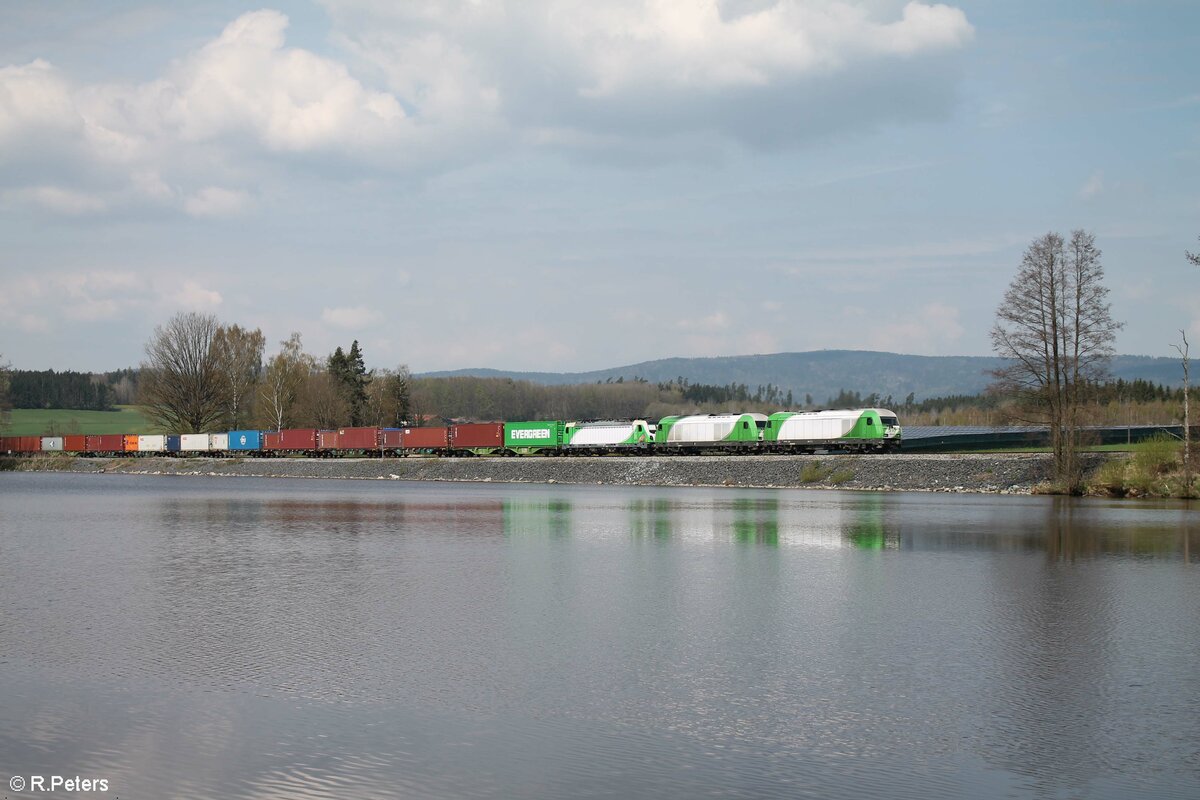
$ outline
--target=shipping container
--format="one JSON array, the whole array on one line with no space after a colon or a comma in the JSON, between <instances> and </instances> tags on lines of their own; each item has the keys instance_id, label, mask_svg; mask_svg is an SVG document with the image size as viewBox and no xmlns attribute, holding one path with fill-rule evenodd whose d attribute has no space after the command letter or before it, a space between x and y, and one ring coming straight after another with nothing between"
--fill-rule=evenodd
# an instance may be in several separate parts
<instances>
[{"instance_id":1,"label":"shipping container","mask_svg":"<svg viewBox=\"0 0 1200 800\"><path fill-rule=\"evenodd\" d=\"M315 451L317 447L317 439L318 431L314 429L287 429L275 432L268 432L264 434L264 450L281 451L298 451L302 452Z\"/></svg>"},{"instance_id":2,"label":"shipping container","mask_svg":"<svg viewBox=\"0 0 1200 800\"><path fill-rule=\"evenodd\" d=\"M340 428L337 432L338 436L338 447L343 450L359 450L366 451L379 449L381 442L381 432L379 428L371 427Z\"/></svg>"},{"instance_id":3,"label":"shipping container","mask_svg":"<svg viewBox=\"0 0 1200 800\"><path fill-rule=\"evenodd\" d=\"M209 434L209 451L223 452L228 450L229 437L227 433L217 433L213 434Z\"/></svg>"},{"instance_id":4,"label":"shipping container","mask_svg":"<svg viewBox=\"0 0 1200 800\"><path fill-rule=\"evenodd\" d=\"M161 435L140 435L138 438L138 452L162 452L166 450L166 437Z\"/></svg>"},{"instance_id":5,"label":"shipping container","mask_svg":"<svg viewBox=\"0 0 1200 800\"><path fill-rule=\"evenodd\" d=\"M404 429L398 428L382 428L380 431L380 444L382 448L389 450L395 450L401 447L402 434Z\"/></svg>"},{"instance_id":6,"label":"shipping container","mask_svg":"<svg viewBox=\"0 0 1200 800\"><path fill-rule=\"evenodd\" d=\"M182 434L180 437L180 452L206 452L209 448L209 434Z\"/></svg>"},{"instance_id":7,"label":"shipping container","mask_svg":"<svg viewBox=\"0 0 1200 800\"><path fill-rule=\"evenodd\" d=\"M560 421L526 421L524 422L508 422L504 424L506 448L516 453L527 454L557 450L561 447L563 440L564 423Z\"/></svg>"},{"instance_id":8,"label":"shipping container","mask_svg":"<svg viewBox=\"0 0 1200 800\"><path fill-rule=\"evenodd\" d=\"M262 450L262 432L254 430L242 430L240 431L231 431L227 434L228 438L228 450L234 450L245 451L258 450Z\"/></svg>"},{"instance_id":9,"label":"shipping container","mask_svg":"<svg viewBox=\"0 0 1200 800\"><path fill-rule=\"evenodd\" d=\"M481 450L490 451L503 448L504 442L504 423L493 422L485 423L457 424L450 427L450 444L452 449L461 450Z\"/></svg>"},{"instance_id":10,"label":"shipping container","mask_svg":"<svg viewBox=\"0 0 1200 800\"><path fill-rule=\"evenodd\" d=\"M167 452L180 452L181 446L181 435L166 435L166 448Z\"/></svg>"},{"instance_id":11,"label":"shipping container","mask_svg":"<svg viewBox=\"0 0 1200 800\"><path fill-rule=\"evenodd\" d=\"M87 437L84 435L67 435L63 437L63 448L65 452L74 452L76 453L87 451Z\"/></svg>"},{"instance_id":12,"label":"shipping container","mask_svg":"<svg viewBox=\"0 0 1200 800\"><path fill-rule=\"evenodd\" d=\"M41 451L41 436L9 436L7 437L0 437L0 451L12 454L33 453L37 453Z\"/></svg>"},{"instance_id":13,"label":"shipping container","mask_svg":"<svg viewBox=\"0 0 1200 800\"><path fill-rule=\"evenodd\" d=\"M41 450L44 452L62 452L64 449L64 441L63 437L41 437Z\"/></svg>"},{"instance_id":14,"label":"shipping container","mask_svg":"<svg viewBox=\"0 0 1200 800\"><path fill-rule=\"evenodd\" d=\"M138 435L134 434L126 434L123 438L124 452L135 453L138 451Z\"/></svg>"},{"instance_id":15,"label":"shipping container","mask_svg":"<svg viewBox=\"0 0 1200 800\"><path fill-rule=\"evenodd\" d=\"M339 433L335 430L318 430L317 435L317 448L321 450L334 450L338 449Z\"/></svg>"},{"instance_id":16,"label":"shipping container","mask_svg":"<svg viewBox=\"0 0 1200 800\"><path fill-rule=\"evenodd\" d=\"M86 438L87 445L86 450L95 453L115 453L124 452L124 436L121 434L104 434L102 435L88 435Z\"/></svg>"},{"instance_id":17,"label":"shipping container","mask_svg":"<svg viewBox=\"0 0 1200 800\"><path fill-rule=\"evenodd\" d=\"M426 427L424 428L409 428L401 429L401 448L409 450L420 450L443 451L449 447L449 439L450 429L446 427Z\"/></svg>"}]
</instances>

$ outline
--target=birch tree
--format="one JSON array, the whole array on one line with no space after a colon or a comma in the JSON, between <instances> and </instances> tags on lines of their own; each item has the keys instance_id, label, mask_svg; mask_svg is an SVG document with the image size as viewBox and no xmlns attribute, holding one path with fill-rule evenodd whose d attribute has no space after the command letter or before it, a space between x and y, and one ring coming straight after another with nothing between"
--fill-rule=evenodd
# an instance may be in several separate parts
<instances>
[{"instance_id":1,"label":"birch tree","mask_svg":"<svg viewBox=\"0 0 1200 800\"><path fill-rule=\"evenodd\" d=\"M270 358L263 373L258 396L261 412L268 426L278 431L283 429L290 421L302 386L314 367L313 359L303 352L300 333L294 331L288 339L281 342L280 352Z\"/></svg>"},{"instance_id":2,"label":"birch tree","mask_svg":"<svg viewBox=\"0 0 1200 800\"><path fill-rule=\"evenodd\" d=\"M262 370L262 357L266 339L260 329L250 330L236 325L221 326L213 339L219 370L224 381L227 404L227 422L230 429L240 430L249 417L250 408Z\"/></svg>"},{"instance_id":3,"label":"birch tree","mask_svg":"<svg viewBox=\"0 0 1200 800\"><path fill-rule=\"evenodd\" d=\"M1049 425L1055 478L1065 491L1076 494L1082 487L1082 473L1078 456L1083 425L1082 410L1089 387L1105 378L1116 335L1122 324L1112 320L1101 257L1092 234L1076 229L1067 242L1055 231L1034 240L1025 252L1021 264L998 309L991 337L995 352L1009 363L994 373L996 388L1017 398L1027 420Z\"/></svg>"}]
</instances>

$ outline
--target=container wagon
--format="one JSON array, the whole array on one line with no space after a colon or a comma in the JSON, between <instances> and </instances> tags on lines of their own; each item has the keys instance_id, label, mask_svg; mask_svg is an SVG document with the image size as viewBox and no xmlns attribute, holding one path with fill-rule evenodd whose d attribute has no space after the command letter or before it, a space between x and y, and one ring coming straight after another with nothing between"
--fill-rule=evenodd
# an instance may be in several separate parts
<instances>
[{"instance_id":1,"label":"container wagon","mask_svg":"<svg viewBox=\"0 0 1200 800\"><path fill-rule=\"evenodd\" d=\"M503 422L459 424L450 426L450 450L452 455L485 455L503 451L505 439Z\"/></svg>"},{"instance_id":2,"label":"container wagon","mask_svg":"<svg viewBox=\"0 0 1200 800\"><path fill-rule=\"evenodd\" d=\"M264 433L263 442L263 451L275 453L315 453L317 449L317 441L318 431L314 429L285 429L280 431Z\"/></svg>"}]
</instances>

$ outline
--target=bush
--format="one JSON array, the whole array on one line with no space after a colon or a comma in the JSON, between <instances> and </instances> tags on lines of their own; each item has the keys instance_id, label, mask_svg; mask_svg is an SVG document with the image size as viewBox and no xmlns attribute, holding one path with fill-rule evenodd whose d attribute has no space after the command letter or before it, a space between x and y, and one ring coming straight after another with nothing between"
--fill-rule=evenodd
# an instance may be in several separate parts
<instances>
[{"instance_id":1,"label":"bush","mask_svg":"<svg viewBox=\"0 0 1200 800\"><path fill-rule=\"evenodd\" d=\"M1161 433L1139 443L1134 453L1133 461L1134 469L1148 477L1169 474L1179 462L1182 446L1181 441Z\"/></svg>"}]
</instances>

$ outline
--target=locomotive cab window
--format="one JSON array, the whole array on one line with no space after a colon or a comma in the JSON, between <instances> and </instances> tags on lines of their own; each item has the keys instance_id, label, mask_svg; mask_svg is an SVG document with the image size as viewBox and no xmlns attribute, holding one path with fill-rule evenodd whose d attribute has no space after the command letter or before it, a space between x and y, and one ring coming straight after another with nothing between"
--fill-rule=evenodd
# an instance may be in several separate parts
<instances>
[{"instance_id":1,"label":"locomotive cab window","mask_svg":"<svg viewBox=\"0 0 1200 800\"><path fill-rule=\"evenodd\" d=\"M867 418L866 421L866 425L869 426L873 426L873 419L871 418Z\"/></svg>"}]
</instances>

